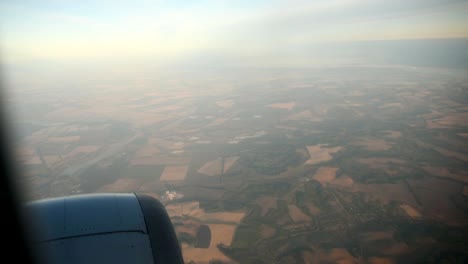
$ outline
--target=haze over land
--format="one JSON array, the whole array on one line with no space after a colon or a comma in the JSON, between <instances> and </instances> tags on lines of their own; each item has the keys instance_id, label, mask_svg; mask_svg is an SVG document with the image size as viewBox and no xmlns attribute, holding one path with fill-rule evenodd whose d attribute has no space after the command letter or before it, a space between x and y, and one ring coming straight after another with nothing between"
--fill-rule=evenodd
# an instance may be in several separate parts
<instances>
[{"instance_id":1,"label":"haze over land","mask_svg":"<svg viewBox=\"0 0 468 264\"><path fill-rule=\"evenodd\" d=\"M169 212L182 246L186 262L205 263L216 260L222 263L438 263L464 263L468 258L468 22L466 1L393 1L389 3L358 0L350 1L281 2L277 1L204 1L197 6L178 1L134 4L117 3L111 7L106 0L87 5L48 1L43 4L2 2L1 34L2 68L7 87L4 101L10 108L10 118L16 137L15 151L23 170L21 177L26 200L82 193L107 192L144 192L161 199ZM197 248L197 229L204 224L211 228L212 240L208 248ZM19 15L29 16L29 20L18 19Z\"/></svg>"}]
</instances>

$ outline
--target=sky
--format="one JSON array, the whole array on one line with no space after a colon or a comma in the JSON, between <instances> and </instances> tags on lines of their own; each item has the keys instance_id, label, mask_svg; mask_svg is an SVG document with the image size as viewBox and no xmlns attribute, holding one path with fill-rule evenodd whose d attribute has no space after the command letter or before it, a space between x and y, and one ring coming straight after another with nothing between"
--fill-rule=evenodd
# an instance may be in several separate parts
<instances>
[{"instance_id":1,"label":"sky","mask_svg":"<svg viewBox=\"0 0 468 264\"><path fill-rule=\"evenodd\" d=\"M468 1L452 0L340 0L308 0L269 1L263 0L217 0L183 1L178 0L134 1L104 0L98 1L34 0L2 0L0 4L0 53L5 64L33 61L61 61L102 60L120 58L126 60L149 58L159 61L169 61L184 57L208 52L239 56L272 55L303 50L321 43L372 40L436 38L468 38Z\"/></svg>"}]
</instances>

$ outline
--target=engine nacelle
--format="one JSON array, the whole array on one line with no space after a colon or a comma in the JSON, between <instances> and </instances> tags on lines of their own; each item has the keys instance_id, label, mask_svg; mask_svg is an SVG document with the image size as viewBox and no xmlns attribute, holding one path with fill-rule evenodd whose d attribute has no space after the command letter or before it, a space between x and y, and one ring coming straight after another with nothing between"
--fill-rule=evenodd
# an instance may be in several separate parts
<instances>
[{"instance_id":1,"label":"engine nacelle","mask_svg":"<svg viewBox=\"0 0 468 264\"><path fill-rule=\"evenodd\" d=\"M46 263L169 263L184 263L179 244L172 224L163 205L156 199L150 196L141 194L90 194L48 199L32 202L26 205L28 218L33 226L33 247L37 252L39 259Z\"/></svg>"}]
</instances>

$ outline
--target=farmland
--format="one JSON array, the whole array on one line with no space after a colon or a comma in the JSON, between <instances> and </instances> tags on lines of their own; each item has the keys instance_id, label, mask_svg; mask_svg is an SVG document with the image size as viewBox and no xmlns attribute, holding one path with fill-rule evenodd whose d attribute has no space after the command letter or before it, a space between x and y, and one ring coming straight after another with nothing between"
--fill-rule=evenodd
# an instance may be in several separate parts
<instances>
[{"instance_id":1,"label":"farmland","mask_svg":"<svg viewBox=\"0 0 468 264\"><path fill-rule=\"evenodd\" d=\"M109 192L143 192L159 198L164 203L174 225L187 263L237 263L445 263L461 263L468 258L468 142L466 76L454 69L438 73L426 68L395 66L369 66L291 69L280 71L276 69L252 69L248 71L219 74L218 70L195 70L176 75L161 71L142 83L128 83L129 90L122 88L118 93L108 94L112 83L102 85L102 90L90 89L88 95L72 100L52 96L43 100L24 95L27 104L41 104L44 111L31 113L16 152L24 171L21 181L33 189L26 200L82 193ZM212 239L208 248L197 248L196 234L201 225L211 230Z\"/></svg>"}]
</instances>

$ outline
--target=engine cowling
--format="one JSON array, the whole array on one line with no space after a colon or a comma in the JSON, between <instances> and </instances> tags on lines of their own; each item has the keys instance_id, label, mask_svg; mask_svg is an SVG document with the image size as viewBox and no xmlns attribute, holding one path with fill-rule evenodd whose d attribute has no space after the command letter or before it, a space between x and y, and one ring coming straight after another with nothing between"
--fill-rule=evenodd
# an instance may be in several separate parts
<instances>
[{"instance_id":1,"label":"engine cowling","mask_svg":"<svg viewBox=\"0 0 468 264\"><path fill-rule=\"evenodd\" d=\"M32 240L34 248L42 263L180 263L184 263L179 244L172 224L163 205L156 199L148 195L140 194L89 194L41 200L30 203L26 205L28 218L33 222Z\"/></svg>"}]
</instances>

